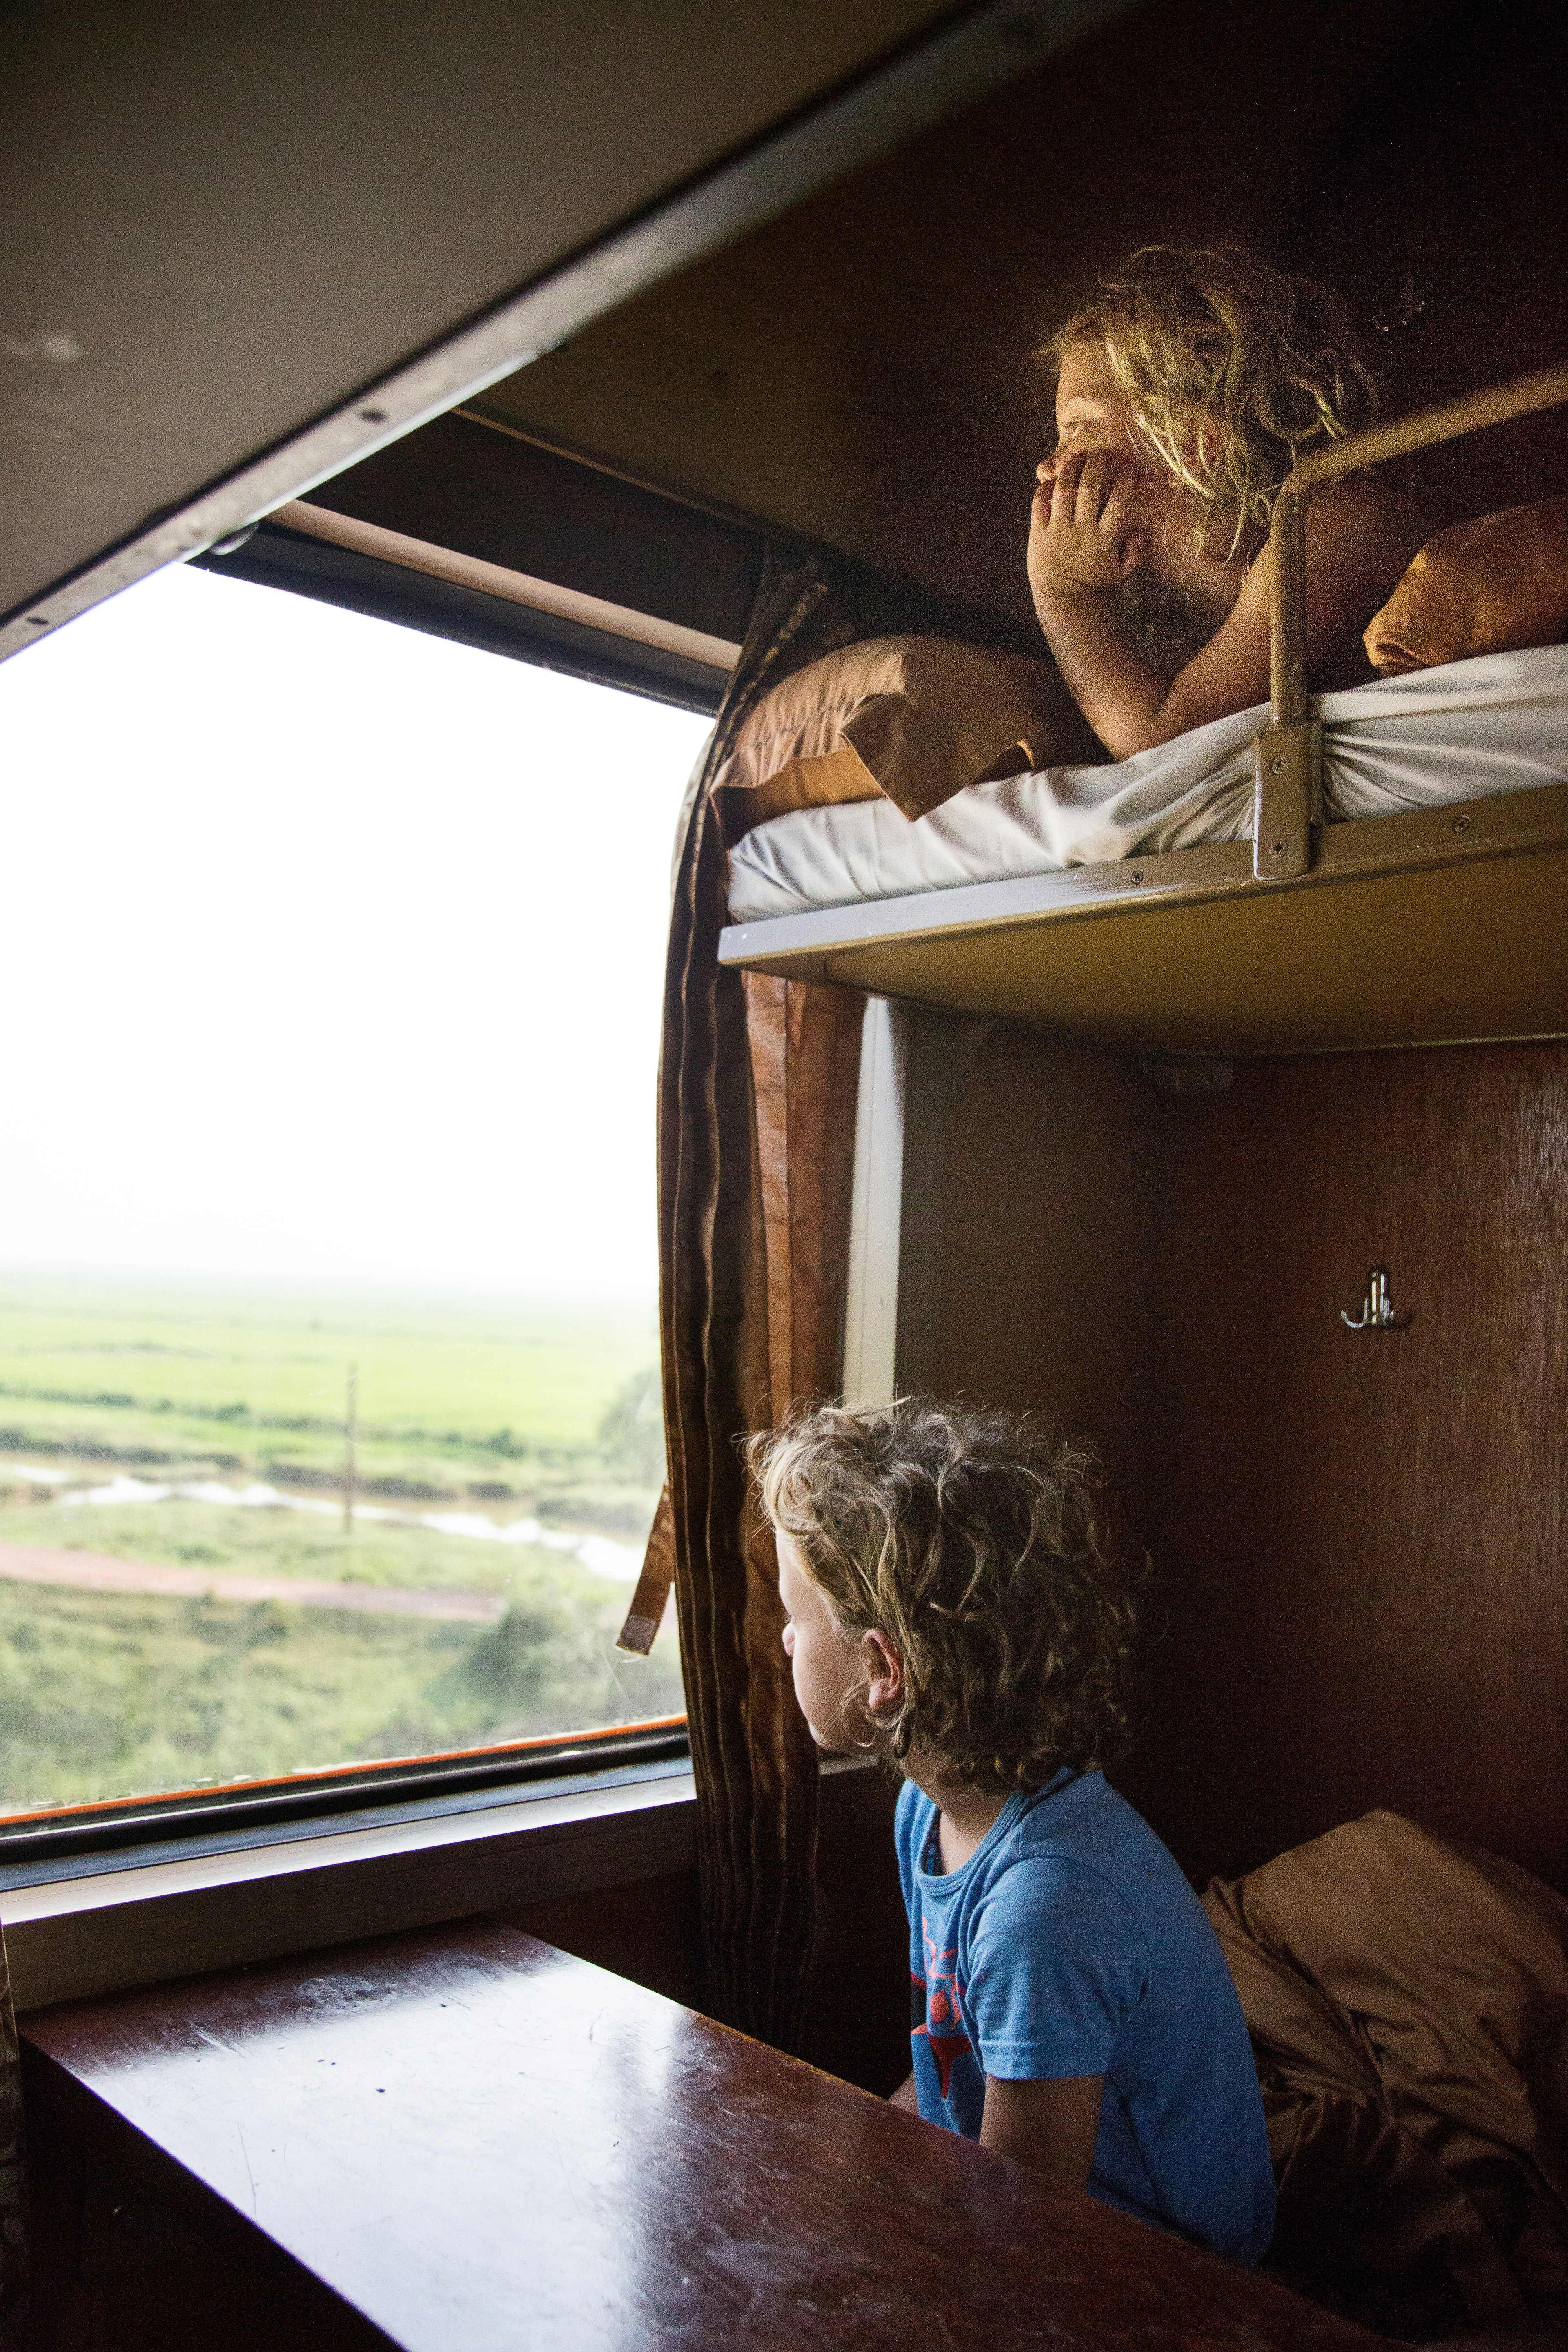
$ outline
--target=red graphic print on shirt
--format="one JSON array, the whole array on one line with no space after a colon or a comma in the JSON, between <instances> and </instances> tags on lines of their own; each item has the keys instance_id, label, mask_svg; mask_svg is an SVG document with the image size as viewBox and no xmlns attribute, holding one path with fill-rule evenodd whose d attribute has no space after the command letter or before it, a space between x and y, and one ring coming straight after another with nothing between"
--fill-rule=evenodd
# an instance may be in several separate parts
<instances>
[{"instance_id":1,"label":"red graphic print on shirt","mask_svg":"<svg viewBox=\"0 0 1568 2352\"><path fill-rule=\"evenodd\" d=\"M911 1975L911 2038L926 2035L937 2070L941 2097L947 2099L952 2064L961 2054L973 2053L973 2046L965 2031L962 2009L962 1989L957 1983L955 1972L956 1947L939 1952L929 1932L921 1928L927 1954L927 1972L924 1979Z\"/></svg>"}]
</instances>

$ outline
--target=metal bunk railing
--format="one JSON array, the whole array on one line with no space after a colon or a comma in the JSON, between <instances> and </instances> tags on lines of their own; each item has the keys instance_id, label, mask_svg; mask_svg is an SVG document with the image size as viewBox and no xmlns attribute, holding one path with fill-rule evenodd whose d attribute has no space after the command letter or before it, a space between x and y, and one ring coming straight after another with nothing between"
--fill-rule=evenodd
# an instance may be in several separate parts
<instances>
[{"instance_id":1,"label":"metal bunk railing","mask_svg":"<svg viewBox=\"0 0 1568 2352\"><path fill-rule=\"evenodd\" d=\"M1275 551L1271 609L1271 722L1256 740L1253 873L1261 882L1297 878L1310 868L1313 854L1312 826L1322 820L1322 730L1310 712L1306 656L1306 509L1318 491L1351 472L1568 401L1568 362L1373 426L1313 451L1292 468L1279 492L1272 522Z\"/></svg>"}]
</instances>

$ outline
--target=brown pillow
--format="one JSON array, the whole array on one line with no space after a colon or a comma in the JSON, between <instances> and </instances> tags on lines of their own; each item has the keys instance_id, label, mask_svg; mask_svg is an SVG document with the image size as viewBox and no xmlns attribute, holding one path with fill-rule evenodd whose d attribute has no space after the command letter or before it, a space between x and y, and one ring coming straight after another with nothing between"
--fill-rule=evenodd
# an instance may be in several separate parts
<instances>
[{"instance_id":1,"label":"brown pillow","mask_svg":"<svg viewBox=\"0 0 1568 2352\"><path fill-rule=\"evenodd\" d=\"M1568 495L1507 509L1448 530L1422 548L1363 637L1371 664L1388 676L1477 656L1553 644L1568 638Z\"/></svg>"},{"instance_id":2,"label":"brown pillow","mask_svg":"<svg viewBox=\"0 0 1568 2352\"><path fill-rule=\"evenodd\" d=\"M797 808L887 796L913 821L970 784L1059 763L1105 759L1051 662L933 637L891 636L861 642L821 658L780 683L750 711L715 784L724 794L725 836L732 842L759 823Z\"/></svg>"}]
</instances>

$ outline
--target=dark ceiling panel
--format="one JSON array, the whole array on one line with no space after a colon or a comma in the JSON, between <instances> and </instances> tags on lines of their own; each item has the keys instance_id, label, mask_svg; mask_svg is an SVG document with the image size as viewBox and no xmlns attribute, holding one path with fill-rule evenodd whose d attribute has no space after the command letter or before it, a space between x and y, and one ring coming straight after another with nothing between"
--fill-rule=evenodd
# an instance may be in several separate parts
<instances>
[{"instance_id":1,"label":"dark ceiling panel","mask_svg":"<svg viewBox=\"0 0 1568 2352\"><path fill-rule=\"evenodd\" d=\"M154 565L210 541L526 359L627 294L1015 72L1126 4L1124 0L13 0L0 14L0 609L16 616L0 651Z\"/></svg>"},{"instance_id":2,"label":"dark ceiling panel","mask_svg":"<svg viewBox=\"0 0 1568 2352\"><path fill-rule=\"evenodd\" d=\"M6 498L0 609L381 373L938 14L931 0L849 0L830 11L707 0L33 0L5 14L4 413L13 454L29 461Z\"/></svg>"}]
</instances>

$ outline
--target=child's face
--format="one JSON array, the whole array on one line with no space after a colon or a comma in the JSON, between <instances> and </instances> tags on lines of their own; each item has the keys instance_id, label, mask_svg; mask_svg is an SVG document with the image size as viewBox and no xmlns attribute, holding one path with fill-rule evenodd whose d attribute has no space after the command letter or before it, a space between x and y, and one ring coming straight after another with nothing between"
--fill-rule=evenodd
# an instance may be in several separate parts
<instances>
[{"instance_id":1,"label":"child's face","mask_svg":"<svg viewBox=\"0 0 1568 2352\"><path fill-rule=\"evenodd\" d=\"M1058 439L1055 456L1058 460L1071 455L1084 455L1096 448L1107 449L1146 471L1147 455L1140 450L1125 397L1100 351L1090 346L1074 345L1064 353L1058 382L1056 405Z\"/></svg>"},{"instance_id":2,"label":"child's face","mask_svg":"<svg viewBox=\"0 0 1568 2352\"><path fill-rule=\"evenodd\" d=\"M796 1698L816 1744L831 1753L855 1752L857 1744L846 1727L846 1717L858 1723L868 1680L858 1645L837 1622L827 1598L807 1570L795 1543L784 1533L775 1530L780 1594L786 1615L783 1646L791 1661Z\"/></svg>"},{"instance_id":3,"label":"child's face","mask_svg":"<svg viewBox=\"0 0 1568 2352\"><path fill-rule=\"evenodd\" d=\"M1068 458L1084 458L1096 449L1105 450L1134 469L1137 480L1121 491L1130 524L1152 534L1168 519L1180 496L1178 484L1140 440L1127 400L1098 347L1072 345L1063 356L1057 386L1058 447L1040 470L1043 478L1055 477Z\"/></svg>"}]
</instances>

